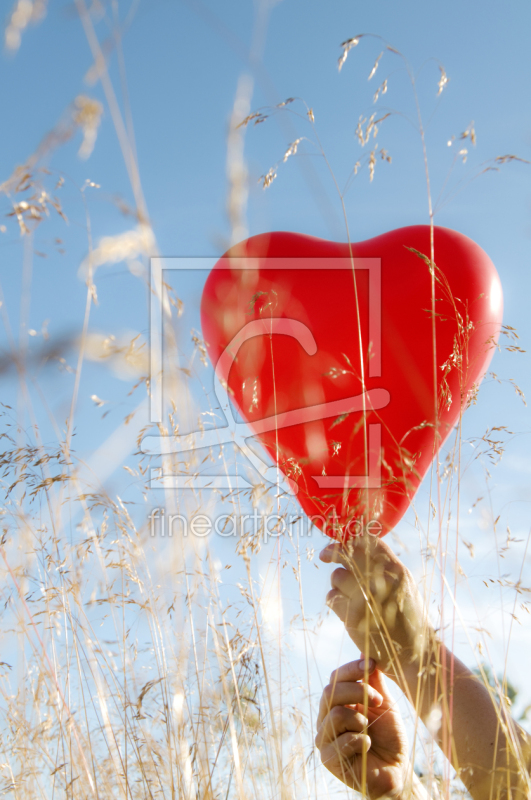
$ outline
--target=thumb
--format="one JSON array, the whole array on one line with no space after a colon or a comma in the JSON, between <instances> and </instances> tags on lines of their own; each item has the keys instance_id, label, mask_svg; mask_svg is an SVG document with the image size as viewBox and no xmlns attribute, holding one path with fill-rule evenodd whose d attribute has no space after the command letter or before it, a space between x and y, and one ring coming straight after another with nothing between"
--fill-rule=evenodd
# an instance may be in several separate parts
<instances>
[{"instance_id":1,"label":"thumb","mask_svg":"<svg viewBox=\"0 0 531 800\"><path fill-rule=\"evenodd\" d=\"M376 668L369 676L368 681L369 684L380 693L384 700L382 707L386 705L389 706L394 702L394 699L390 693L387 681L384 674L380 669Z\"/></svg>"}]
</instances>

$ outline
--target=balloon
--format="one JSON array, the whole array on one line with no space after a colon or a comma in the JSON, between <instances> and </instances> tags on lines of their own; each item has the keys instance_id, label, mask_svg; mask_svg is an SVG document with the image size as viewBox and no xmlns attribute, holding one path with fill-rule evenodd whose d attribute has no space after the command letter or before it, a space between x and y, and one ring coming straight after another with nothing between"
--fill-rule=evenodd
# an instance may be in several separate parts
<instances>
[{"instance_id":1,"label":"balloon","mask_svg":"<svg viewBox=\"0 0 531 800\"><path fill-rule=\"evenodd\" d=\"M486 253L468 237L447 228L434 228L434 265L430 259L430 226L410 226L350 246L286 231L256 235L230 249L216 264L206 281L201 304L202 329L209 356L234 406L287 480L310 520L332 537L345 539L365 530L381 536L394 528L407 509L434 456L472 400L491 359L502 321L502 291L497 271ZM265 465L263 476L272 477Z\"/></svg>"}]
</instances>

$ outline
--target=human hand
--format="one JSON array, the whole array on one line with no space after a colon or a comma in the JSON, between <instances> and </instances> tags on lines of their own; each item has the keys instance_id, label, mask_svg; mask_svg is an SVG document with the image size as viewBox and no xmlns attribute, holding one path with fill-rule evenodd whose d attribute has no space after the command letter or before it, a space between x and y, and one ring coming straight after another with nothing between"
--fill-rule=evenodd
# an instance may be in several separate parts
<instances>
[{"instance_id":1,"label":"human hand","mask_svg":"<svg viewBox=\"0 0 531 800\"><path fill-rule=\"evenodd\" d=\"M343 622L349 635L359 649L375 660L381 670L400 683L406 670L416 669L423 655L435 638L435 634L428 621L418 589L411 574L382 539L371 535L356 537L344 544L336 542L326 547L320 554L320 559L327 563L338 563L344 565L331 573L332 590L327 594L326 602Z\"/></svg>"},{"instance_id":2,"label":"human hand","mask_svg":"<svg viewBox=\"0 0 531 800\"><path fill-rule=\"evenodd\" d=\"M367 684L362 682L366 674L363 660L346 664L333 672L321 698L317 724L318 730L315 742L320 752L321 761L327 769L349 787L361 791L372 800L386 796L394 798L423 797L418 781L411 771L408 743L402 719L386 686L384 676L369 659Z\"/></svg>"}]
</instances>

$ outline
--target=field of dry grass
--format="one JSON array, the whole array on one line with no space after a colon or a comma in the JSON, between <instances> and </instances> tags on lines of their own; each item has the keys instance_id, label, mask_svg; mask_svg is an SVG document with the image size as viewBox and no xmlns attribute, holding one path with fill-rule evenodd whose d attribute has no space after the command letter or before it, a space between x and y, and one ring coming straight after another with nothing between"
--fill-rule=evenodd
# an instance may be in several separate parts
<instances>
[{"instance_id":1,"label":"field of dry grass","mask_svg":"<svg viewBox=\"0 0 531 800\"><path fill-rule=\"evenodd\" d=\"M316 550L324 545L320 534L304 539L292 532L264 539L263 531L215 542L205 538L161 535L161 514L154 523L153 509L184 516L229 514L237 520L254 509L283 518L297 513L296 502L283 491L272 492L259 482L251 489L219 492L152 489L150 472L161 464L140 452L141 437L149 432L172 436L211 424L212 374L200 333L188 331L188 310L179 297L179 287L162 283L158 299L164 318L164 363L151 372L145 336L106 337L93 331L90 318L98 301L98 267L125 262L146 289L146 320L150 298L148 260L159 253L142 187L127 99L113 83L93 17L102 9L74 0L107 105L80 94L35 152L1 184L10 231L19 228L22 278L19 331L12 329L10 307L0 308L7 343L1 364L5 381L16 382L16 403L2 403L0 591L0 796L16 798L167 798L189 800L321 798L353 795L323 770L313 744L316 707L326 677L321 670L341 658L341 634L314 594ZM72 189L85 210L86 259L78 266L86 288L85 314L75 335L63 340L29 328L27 317L33 277L33 237L38 227L64 225L70 211L62 199L61 146L77 135L80 158L87 159L96 145L101 123L114 127L130 182L134 206L124 210L131 224L128 231L94 241L86 195L100 189L92 180ZM468 637L503 722L512 691L509 658L505 675L493 676L483 609L474 617L453 598L464 573L461 563L475 555L469 532L459 529L461 472L475 469L488 495L489 485L482 465L498 461L509 435L493 423L469 461L461 460L461 427L418 498L416 539L407 549L396 536L392 541L417 576L433 621L449 637ZM302 146L327 159L318 136L318 112L299 100L256 111L249 106L250 84L243 78L237 90L227 141L228 211L234 243L247 236L245 137L273 114L292 114L301 133L261 179L266 190ZM76 440L90 441L92 421L78 412L80 376L89 369L126 374L124 398L133 394L134 405L90 457L78 452ZM492 583L499 585L500 599L491 606L505 618L507 653L515 620L528 612L524 570L528 542L514 546L509 528L496 538ZM396 699L410 721L411 744L418 770L434 796L457 797L465 792L403 700ZM344 187L329 170L350 236L345 194L359 174L374 181L392 156L372 143L390 111L360 117L357 132L361 155ZM27 26L45 18L46 0L17 0L6 23L5 45L15 56ZM49 398L41 387L41 375L56 369L70 400L66 420L47 413ZM231 465L214 449L182 461L167 455L161 465L168 474L194 475L205 456L231 474ZM118 468L130 478L128 500L105 490L105 477ZM164 373L163 422L149 424L149 402ZM385 42L381 54L366 72L375 84L387 56L407 62ZM476 133L471 125L457 142L456 164L472 152ZM506 326L500 345L514 353L520 346L515 330ZM344 42L338 68L345 70L360 37ZM427 187L427 222L434 222L427 154L424 150ZM441 65L434 76L434 92L443 93L448 78ZM504 155L478 168L477 175L516 158ZM375 88L375 103L389 92L385 77ZM416 122L420 149L424 145L421 107ZM105 414L105 402L94 392L91 402ZM489 523L495 532L499 516L494 508ZM499 390L521 392L515 384ZM512 604L511 618L502 611Z\"/></svg>"}]
</instances>

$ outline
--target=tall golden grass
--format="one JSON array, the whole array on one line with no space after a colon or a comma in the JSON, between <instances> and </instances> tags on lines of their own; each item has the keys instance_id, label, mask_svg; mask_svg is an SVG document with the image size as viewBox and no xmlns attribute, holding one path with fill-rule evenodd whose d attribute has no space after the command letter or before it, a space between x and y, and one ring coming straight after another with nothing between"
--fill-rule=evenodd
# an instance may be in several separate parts
<instances>
[{"instance_id":1,"label":"tall golden grass","mask_svg":"<svg viewBox=\"0 0 531 800\"><path fill-rule=\"evenodd\" d=\"M150 488L151 461L139 452L125 466L136 486L135 507L105 490L104 474L118 468L148 430L146 406L159 374L149 375L147 348L138 337L97 336L91 329L91 313L97 298L97 267L126 260L145 282L148 259L159 253L142 188L127 100L120 101L86 0L75 1L126 166L134 199L132 229L93 243L89 211L86 216L87 256L80 269L86 284L85 313L71 366L72 340L50 340L46 331L36 356L28 348L23 307L20 341L12 334L4 367L16 368L20 401L17 409L4 404L1 465L3 488L1 559L2 589L0 688L0 794L15 798L180 798L192 800L319 798L350 793L321 768L313 748L315 710L325 677L318 670L330 655L321 653L323 625L331 625L325 614L307 614L306 605L313 606L310 571L316 546L289 534L267 545L261 535L243 537L220 551L209 540L153 536L149 515L155 506L190 517L199 513L233 513L238 519L251 508L282 515L294 510L282 492L274 496L261 484L222 496L165 489L163 502ZM454 597L461 566L456 546L460 533L456 511L462 469L459 428L417 509L418 547L425 598L438 623L477 639ZM95 145L103 109L99 102L80 95L36 152L0 186L23 238L25 291L30 290L33 231L52 214L66 215L59 196L64 179L43 166L43 159L81 130L80 157L87 158ZM228 135L228 211L234 242L247 236L245 209L248 178L244 155L245 130L275 113L296 113L296 123L309 126L260 179L267 189L288 158L296 157L300 146L313 147L326 161L313 108L291 98L273 109L250 111L251 84L245 76L239 83ZM107 368L129 371L131 382L146 395L133 414L128 414L89 464L74 451L75 427L87 424L78 414L81 375L89 358ZM174 322L184 310L170 285L162 285L160 301L165 311L165 410L159 433L175 436L197 418L197 398L208 381L204 344L195 333L191 352ZM56 424L56 441L42 438L35 403L40 368L47 364L63 364L72 394L66 424ZM459 796L464 791L412 714L412 754L432 795ZM345 192L365 166L372 182L378 161L390 162L388 151L370 144L391 112L360 117L356 138L370 151L359 159L343 189L330 168L349 237ZM6 46L16 51L26 26L44 15L46 2L17 0L7 24ZM485 645L476 651L481 676L490 689L503 728L510 690L510 668L499 678L487 668L491 657ZM505 433L493 427L482 437L483 458L499 457ZM167 472L193 475L204 452L183 463L169 456L163 464ZM521 573L499 578L514 592L514 616L526 590ZM405 59L385 42L368 78L382 68L382 55ZM426 150L427 219L434 224ZM344 42L340 70L361 38ZM508 348L519 349L514 328L505 328ZM441 65L434 88L442 93L448 80ZM516 157L504 156L478 169L479 173ZM98 187L89 180L78 189L81 198ZM472 125L461 135L462 143L475 144ZM375 102L390 90L385 78L375 92ZM498 545L497 560L511 543L510 532ZM419 146L424 144L421 109L417 106ZM4 322L9 333L9 309L3 308ZM93 393L92 401L100 408L105 402Z\"/></svg>"}]
</instances>

